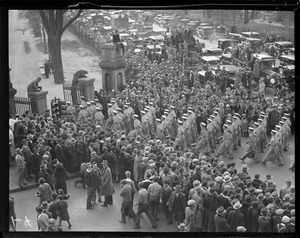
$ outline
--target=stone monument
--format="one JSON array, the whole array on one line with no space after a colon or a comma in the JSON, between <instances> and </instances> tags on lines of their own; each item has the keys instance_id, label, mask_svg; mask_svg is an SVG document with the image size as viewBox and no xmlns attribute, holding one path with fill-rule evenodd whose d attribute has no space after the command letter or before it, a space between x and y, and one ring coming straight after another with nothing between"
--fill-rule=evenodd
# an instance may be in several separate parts
<instances>
[{"instance_id":1,"label":"stone monument","mask_svg":"<svg viewBox=\"0 0 300 238\"><path fill-rule=\"evenodd\" d=\"M125 67L126 63L122 54L122 50L117 51L117 47L115 44L111 43L106 43L101 46L101 52L102 56L100 64L99 64L102 70L102 88L105 90L110 90L114 89L115 91L122 90L126 84L125 77Z\"/></svg>"}]
</instances>

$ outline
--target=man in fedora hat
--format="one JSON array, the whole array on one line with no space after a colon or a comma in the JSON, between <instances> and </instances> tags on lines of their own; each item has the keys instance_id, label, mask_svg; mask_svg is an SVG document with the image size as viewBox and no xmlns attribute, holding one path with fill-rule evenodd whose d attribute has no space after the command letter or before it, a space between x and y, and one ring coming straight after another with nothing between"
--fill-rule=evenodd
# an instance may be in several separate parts
<instances>
[{"instance_id":1,"label":"man in fedora hat","mask_svg":"<svg viewBox=\"0 0 300 238\"><path fill-rule=\"evenodd\" d=\"M108 166L108 164L107 160L103 160L102 165L103 166L102 179L101 189L103 194L105 197L104 203L100 206L105 207L107 207L107 205L112 205L113 203L113 198L112 196L114 192L112 175L111 170Z\"/></svg>"},{"instance_id":2,"label":"man in fedora hat","mask_svg":"<svg viewBox=\"0 0 300 238\"><path fill-rule=\"evenodd\" d=\"M273 231L271 229L271 219L268 213L267 207L266 209L265 207L261 209L260 216L258 218L258 232L269 232Z\"/></svg>"},{"instance_id":3,"label":"man in fedora hat","mask_svg":"<svg viewBox=\"0 0 300 238\"><path fill-rule=\"evenodd\" d=\"M173 213L172 214L177 222L178 222L178 224L182 223L184 221L184 217L186 205L186 201L184 193L181 192L181 185L176 185L174 191L171 195L169 199L167 204L169 208L169 211Z\"/></svg>"},{"instance_id":4,"label":"man in fedora hat","mask_svg":"<svg viewBox=\"0 0 300 238\"><path fill-rule=\"evenodd\" d=\"M228 224L226 219L224 217L224 213L225 215L226 211L223 206L220 206L216 211L216 213L214 217L216 232L229 232L230 230L230 228Z\"/></svg>"},{"instance_id":5,"label":"man in fedora hat","mask_svg":"<svg viewBox=\"0 0 300 238\"><path fill-rule=\"evenodd\" d=\"M230 231L232 232L236 232L238 226L244 226L245 224L244 220L244 216L241 212L240 209L242 206L242 204L238 201L233 205L234 211L231 211L228 216L227 221L230 227Z\"/></svg>"}]
</instances>

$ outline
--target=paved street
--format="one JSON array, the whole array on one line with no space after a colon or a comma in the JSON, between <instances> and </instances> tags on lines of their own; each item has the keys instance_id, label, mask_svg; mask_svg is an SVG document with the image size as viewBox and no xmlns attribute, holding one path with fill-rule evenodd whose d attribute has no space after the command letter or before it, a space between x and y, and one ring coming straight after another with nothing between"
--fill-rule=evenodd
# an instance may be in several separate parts
<instances>
[{"instance_id":1,"label":"paved street","mask_svg":"<svg viewBox=\"0 0 300 238\"><path fill-rule=\"evenodd\" d=\"M126 224L121 224L118 222L120 218L120 211L121 199L119 195L119 185L115 183L115 190L116 192L113 197L114 205L104 208L98 205L92 210L86 210L85 206L86 202L86 190L82 189L79 183L77 190L74 186L74 179L67 182L68 192L72 195L68 201L70 218L71 216L72 231L122 231L129 232L136 231L131 228L133 224L132 220L128 219ZM286 160L284 161L285 165L281 167L277 164L269 161L265 167L261 163L256 163L252 160L246 158L245 162L249 168L249 173L253 179L254 174L258 173L261 175L261 179L264 180L267 173L271 173L273 177L273 181L277 186L278 189L285 185L285 179L290 178L293 182L295 181L294 172L293 172L287 168L291 162L290 158L294 155L295 148L294 145L294 137L290 137L290 147L289 151L284 153ZM35 194L38 189L31 189L21 192L11 193L11 195L15 197L15 210L18 218L23 219L26 215L33 223L32 227L26 227L21 221L17 228L18 231L28 231L37 230L35 206L36 207L39 201ZM176 225L166 225L166 220L161 212L159 216L158 228L154 230L149 226L151 225L145 214L141 220L141 231L148 232L154 231L161 232L176 231L177 229ZM227 163L232 162L236 162L236 167L239 173L242 163L238 158L244 154L244 151L246 138L242 138L242 147L238 147L238 149L235 153L235 160L224 159L220 158L219 161L223 160ZM62 228L68 232L67 224L63 222ZM268 153L267 152L266 148L264 154ZM136 205L133 209L137 210Z\"/></svg>"}]
</instances>

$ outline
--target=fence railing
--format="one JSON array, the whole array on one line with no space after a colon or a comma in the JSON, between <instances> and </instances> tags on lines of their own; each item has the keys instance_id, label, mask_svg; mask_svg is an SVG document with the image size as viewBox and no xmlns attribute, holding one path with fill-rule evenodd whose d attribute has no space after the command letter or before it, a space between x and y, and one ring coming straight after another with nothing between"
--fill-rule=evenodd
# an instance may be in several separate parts
<instances>
[{"instance_id":1,"label":"fence railing","mask_svg":"<svg viewBox=\"0 0 300 238\"><path fill-rule=\"evenodd\" d=\"M30 99L25 97L14 97L15 106L16 110L16 114L19 114L20 116L27 111L32 112L32 103Z\"/></svg>"},{"instance_id":2,"label":"fence railing","mask_svg":"<svg viewBox=\"0 0 300 238\"><path fill-rule=\"evenodd\" d=\"M80 99L81 94L81 90L82 90L80 86L74 87L70 84L63 84L63 88L64 100L67 101L71 102L74 105L79 105L81 102L81 97Z\"/></svg>"}]
</instances>

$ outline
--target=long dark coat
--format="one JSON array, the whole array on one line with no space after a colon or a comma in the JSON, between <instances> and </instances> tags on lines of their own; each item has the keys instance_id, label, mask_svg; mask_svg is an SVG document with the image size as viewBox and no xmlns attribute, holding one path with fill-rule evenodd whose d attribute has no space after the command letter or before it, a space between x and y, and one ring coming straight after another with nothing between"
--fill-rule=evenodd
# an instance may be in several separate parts
<instances>
[{"instance_id":1,"label":"long dark coat","mask_svg":"<svg viewBox=\"0 0 300 238\"><path fill-rule=\"evenodd\" d=\"M219 232L229 232L230 230L230 228L225 218L222 216L218 214L217 213L214 217L215 226L216 230L214 231Z\"/></svg>"},{"instance_id":2,"label":"long dark coat","mask_svg":"<svg viewBox=\"0 0 300 238\"><path fill-rule=\"evenodd\" d=\"M68 211L68 205L66 201L62 200L60 200L59 203L59 216L61 220L68 220L70 219Z\"/></svg>"},{"instance_id":3,"label":"long dark coat","mask_svg":"<svg viewBox=\"0 0 300 238\"><path fill-rule=\"evenodd\" d=\"M54 154L55 154L54 158L58 160L58 161L66 166L65 163L66 163L65 158L65 153L63 147L57 144L54 149Z\"/></svg>"},{"instance_id":4,"label":"long dark coat","mask_svg":"<svg viewBox=\"0 0 300 238\"><path fill-rule=\"evenodd\" d=\"M58 193L59 188L60 189L62 189L66 195L67 191L67 187L66 183L67 173L64 167L62 166L57 166L54 171L54 174L53 174L55 181L55 188Z\"/></svg>"},{"instance_id":5,"label":"long dark coat","mask_svg":"<svg viewBox=\"0 0 300 238\"><path fill-rule=\"evenodd\" d=\"M244 215L238 210L233 210L235 211L231 211L228 216L227 220L230 227L230 231L233 232L237 232L237 227L239 226L243 226L245 225L244 220Z\"/></svg>"},{"instance_id":6,"label":"long dark coat","mask_svg":"<svg viewBox=\"0 0 300 238\"><path fill-rule=\"evenodd\" d=\"M204 199L203 208L204 206L204 231L214 232L215 231L214 222L214 216L216 211L219 206L219 203L218 198L211 194L207 194Z\"/></svg>"},{"instance_id":7,"label":"long dark coat","mask_svg":"<svg viewBox=\"0 0 300 238\"><path fill-rule=\"evenodd\" d=\"M252 206L250 207L249 207L247 215L247 220L249 225L247 231L250 232L257 232L258 230L258 221L259 213L258 209L252 207Z\"/></svg>"},{"instance_id":8,"label":"long dark coat","mask_svg":"<svg viewBox=\"0 0 300 238\"><path fill-rule=\"evenodd\" d=\"M80 164L86 161L86 153L84 143L80 142L76 142L76 148L78 160Z\"/></svg>"},{"instance_id":9,"label":"long dark coat","mask_svg":"<svg viewBox=\"0 0 300 238\"><path fill-rule=\"evenodd\" d=\"M80 165L77 154L76 146L72 144L72 145L69 146L69 152L71 160L70 161L70 166L71 168L75 168L79 166L80 166Z\"/></svg>"}]
</instances>

